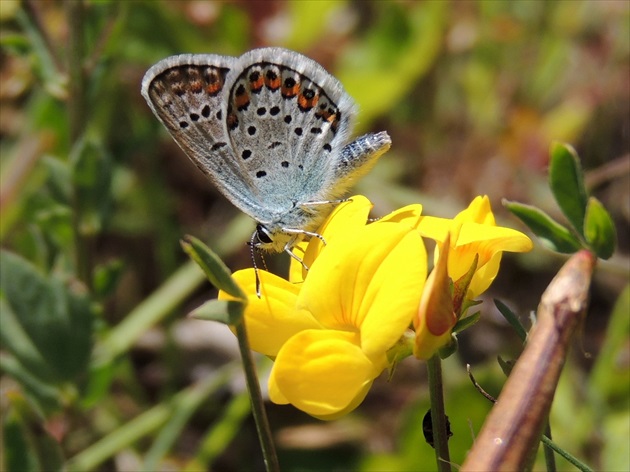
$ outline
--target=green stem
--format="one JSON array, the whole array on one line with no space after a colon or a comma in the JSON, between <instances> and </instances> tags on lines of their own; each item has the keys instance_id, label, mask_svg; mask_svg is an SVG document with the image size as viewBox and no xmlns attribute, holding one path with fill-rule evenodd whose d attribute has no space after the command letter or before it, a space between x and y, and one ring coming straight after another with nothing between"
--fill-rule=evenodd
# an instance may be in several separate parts
<instances>
[{"instance_id":1,"label":"green stem","mask_svg":"<svg viewBox=\"0 0 630 472\"><path fill-rule=\"evenodd\" d=\"M555 461L555 455L552 448L545 444L544 449L544 454L547 472L556 472L557 469ZM551 431L551 426L548 420L546 423L544 435L550 439L552 438Z\"/></svg>"},{"instance_id":2,"label":"green stem","mask_svg":"<svg viewBox=\"0 0 630 472\"><path fill-rule=\"evenodd\" d=\"M545 446L545 449L549 449L553 451L565 459L571 464L576 467L579 471L586 472L595 472L590 467L567 451L561 448L553 442L550 438L545 435L543 435L541 440Z\"/></svg>"},{"instance_id":3,"label":"green stem","mask_svg":"<svg viewBox=\"0 0 630 472\"><path fill-rule=\"evenodd\" d=\"M85 75L83 67L85 52L84 21L83 22L84 5L82 0L65 0L65 9L68 28L68 52L67 57L68 89L67 98L70 142L72 148L76 148L83 134L87 120L85 97ZM85 283L89 290L93 289L91 254L91 238L83 234L81 226L82 216L76 189L75 190L73 209L73 229L75 244L75 262L79 279Z\"/></svg>"},{"instance_id":4,"label":"green stem","mask_svg":"<svg viewBox=\"0 0 630 472\"><path fill-rule=\"evenodd\" d=\"M93 443L73 457L68 461L64 470L71 472L83 472L95 470L101 464L119 452L132 446L142 439L153 434L175 417L176 421L182 412L190 416L202 405L207 398L221 388L225 386L234 375L234 365L230 364L221 368L215 375L209 376L201 381L186 388L174 396L170 401L161 403L133 418L104 437Z\"/></svg>"},{"instance_id":5,"label":"green stem","mask_svg":"<svg viewBox=\"0 0 630 472\"><path fill-rule=\"evenodd\" d=\"M267 472L279 472L280 469L269 425L257 376L255 365L249 345L245 324L243 318L236 325L236 334L242 359L247 384L252 405L252 410L262 450Z\"/></svg>"},{"instance_id":6,"label":"green stem","mask_svg":"<svg viewBox=\"0 0 630 472\"><path fill-rule=\"evenodd\" d=\"M450 457L448 446L448 441L445 410L444 406L443 385L441 364L441 360L437 354L427 361L429 387L434 446L435 450L438 472L451 472Z\"/></svg>"}]
</instances>

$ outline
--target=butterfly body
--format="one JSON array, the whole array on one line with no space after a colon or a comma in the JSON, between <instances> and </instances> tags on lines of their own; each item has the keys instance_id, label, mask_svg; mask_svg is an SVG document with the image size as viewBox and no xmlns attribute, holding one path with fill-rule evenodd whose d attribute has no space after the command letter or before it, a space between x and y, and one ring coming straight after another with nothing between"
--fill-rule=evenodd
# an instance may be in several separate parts
<instances>
[{"instance_id":1,"label":"butterfly body","mask_svg":"<svg viewBox=\"0 0 630 472\"><path fill-rule=\"evenodd\" d=\"M347 140L356 109L353 101L337 80L314 61L295 52L279 48L264 48L251 51L239 57L185 54L164 59L147 71L142 83L142 93L153 111L188 156L233 204L259 223L251 241L256 247L274 252L287 251L305 235L312 235L332 209L333 205L356 180L370 169L391 144L388 133L368 134L347 145Z\"/></svg>"}]
</instances>

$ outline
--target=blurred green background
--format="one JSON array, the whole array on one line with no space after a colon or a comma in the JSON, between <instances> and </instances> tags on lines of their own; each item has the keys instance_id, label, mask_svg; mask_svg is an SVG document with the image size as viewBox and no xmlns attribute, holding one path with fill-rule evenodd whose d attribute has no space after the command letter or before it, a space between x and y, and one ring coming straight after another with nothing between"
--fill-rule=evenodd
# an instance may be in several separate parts
<instances>
[{"instance_id":1,"label":"blurred green background","mask_svg":"<svg viewBox=\"0 0 630 472\"><path fill-rule=\"evenodd\" d=\"M489 195L500 224L526 230L500 206L502 197L536 205L555 216L559 215L545 181L551 140L570 142L581 156L589 190L609 209L617 225L618 250L611 260L599 264L592 291L591 307L557 391L551 418L554 440L597 470L628 470L630 426L629 258L630 182L630 7L627 1L162 1L85 1L83 13L73 1L1 1L0 126L1 140L0 235L2 243L0 389L3 427L2 470L120 470L260 470L263 465L240 374L234 337L219 325L185 318L190 310L217 294L182 252L178 240L187 233L203 239L235 270L252 266L246 242L254 223L234 209L186 158L152 114L140 94L141 77L152 64L167 56L183 52L238 55L257 46L284 46L310 56L339 78L360 107L356 132L387 130L394 146L355 190L374 201L377 216L409 203L423 203L425 214L452 217L480 193ZM428 407L425 366L410 359L400 364L392 380L380 377L363 405L343 420L322 424L288 406L268 405L283 470L435 470L433 451L422 437L422 418ZM537 245L532 254L505 257L499 277L484 299L481 322L461 336L459 353L445 361L446 406L454 435L451 439L451 461L461 464L491 405L475 391L464 373L469 362L480 384L496 396L504 380L495 357L516 358L522 347L490 300L500 298L530 324L529 315L564 258ZM284 256L266 258L277 271L287 270ZM572 469L558 458L559 470Z\"/></svg>"}]
</instances>

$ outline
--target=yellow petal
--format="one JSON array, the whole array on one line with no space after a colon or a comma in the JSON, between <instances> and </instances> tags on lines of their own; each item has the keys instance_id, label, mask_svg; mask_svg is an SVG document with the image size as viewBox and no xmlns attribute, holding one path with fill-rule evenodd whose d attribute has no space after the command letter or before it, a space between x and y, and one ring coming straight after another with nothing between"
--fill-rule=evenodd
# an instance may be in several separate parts
<instances>
[{"instance_id":1,"label":"yellow petal","mask_svg":"<svg viewBox=\"0 0 630 472\"><path fill-rule=\"evenodd\" d=\"M420 234L424 237L443 243L448 235L453 225L453 220L449 219L429 216L420 216L417 228Z\"/></svg>"},{"instance_id":2,"label":"yellow petal","mask_svg":"<svg viewBox=\"0 0 630 472\"><path fill-rule=\"evenodd\" d=\"M344 408L335 413L331 414L321 415L311 415L322 420L329 421L337 419L347 414L357 408L363 401L367 395L374 381L370 381L365 384L362 390L359 391L351 402Z\"/></svg>"},{"instance_id":3,"label":"yellow petal","mask_svg":"<svg viewBox=\"0 0 630 472\"><path fill-rule=\"evenodd\" d=\"M495 224L495 219L493 214L488 196L477 196L470 204L468 208L459 213L454 219L461 223L473 222L485 225L494 226Z\"/></svg>"},{"instance_id":4,"label":"yellow petal","mask_svg":"<svg viewBox=\"0 0 630 472\"><path fill-rule=\"evenodd\" d=\"M361 345L367 356L378 355L394 345L408 326L417 310L427 272L426 251L422 240L418 233L407 226L395 223L384 223L365 226L344 240L336 240L324 250L313 266L298 297L297 307L310 311L326 328L350 331L361 331Z\"/></svg>"},{"instance_id":5,"label":"yellow petal","mask_svg":"<svg viewBox=\"0 0 630 472\"><path fill-rule=\"evenodd\" d=\"M337 238L346 238L357 230L365 225L373 205L366 197L359 195L355 195L346 202L339 204L330 216L318 231L323 237L328 245ZM312 238L311 243L307 249L305 261L312 263L325 246L319 238Z\"/></svg>"},{"instance_id":6,"label":"yellow petal","mask_svg":"<svg viewBox=\"0 0 630 472\"><path fill-rule=\"evenodd\" d=\"M467 223L462 225L458 238L456 242L456 246L462 246L467 244L484 242L486 246L492 247L492 252L504 251L509 252L527 252L533 248L532 241L524 234L516 230L510 228L498 226L492 226L474 223Z\"/></svg>"},{"instance_id":7,"label":"yellow petal","mask_svg":"<svg viewBox=\"0 0 630 472\"><path fill-rule=\"evenodd\" d=\"M379 363L372 362L362 351L358 344L358 336L352 333L329 330L307 330L301 332L287 341L278 354L269 379L269 389L272 401L286 400L299 409L311 415L323 417L334 415L346 410L349 405L356 405L355 399L360 395L365 396L366 389L373 380L385 368L386 362L384 353Z\"/></svg>"},{"instance_id":8,"label":"yellow petal","mask_svg":"<svg viewBox=\"0 0 630 472\"><path fill-rule=\"evenodd\" d=\"M420 222L422 211L422 205L418 204L411 204L390 213L377 221L376 223L385 222L389 222L402 223L411 226L412 228L416 228Z\"/></svg>"},{"instance_id":9,"label":"yellow petal","mask_svg":"<svg viewBox=\"0 0 630 472\"><path fill-rule=\"evenodd\" d=\"M252 268L234 272L233 276L239 285L249 294L247 307L245 313L245 323L248 333L251 348L256 351L269 356L276 356L283 344L296 333L305 329L318 328L320 324L307 312L295 310L295 305L299 291L299 285L290 283L281 278L262 270L259 271L261 286L261 299L256 296L255 272ZM229 299L230 297L220 291L219 299Z\"/></svg>"}]
</instances>

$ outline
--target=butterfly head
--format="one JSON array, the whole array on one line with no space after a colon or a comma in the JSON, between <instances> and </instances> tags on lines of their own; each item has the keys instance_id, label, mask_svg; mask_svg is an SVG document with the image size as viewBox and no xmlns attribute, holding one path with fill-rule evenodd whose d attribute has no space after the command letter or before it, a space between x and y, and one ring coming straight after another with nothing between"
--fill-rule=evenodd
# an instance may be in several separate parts
<instances>
[{"instance_id":1,"label":"butterfly head","mask_svg":"<svg viewBox=\"0 0 630 472\"><path fill-rule=\"evenodd\" d=\"M274 226L258 223L250 241L250 245L255 248L264 252L279 253L295 245L301 237L301 234L297 233L288 232L280 226Z\"/></svg>"}]
</instances>

